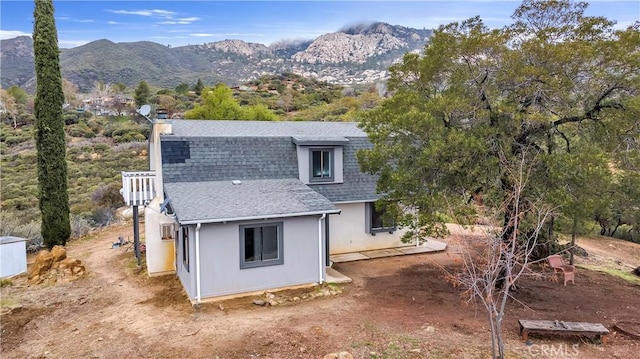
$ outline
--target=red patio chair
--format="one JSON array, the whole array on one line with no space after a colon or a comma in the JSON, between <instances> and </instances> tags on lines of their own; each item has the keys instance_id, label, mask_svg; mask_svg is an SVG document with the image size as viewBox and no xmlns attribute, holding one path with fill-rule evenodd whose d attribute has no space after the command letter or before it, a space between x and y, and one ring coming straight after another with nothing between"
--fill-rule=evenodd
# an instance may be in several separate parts
<instances>
[{"instance_id":1,"label":"red patio chair","mask_svg":"<svg viewBox=\"0 0 640 359\"><path fill-rule=\"evenodd\" d=\"M547 257L547 261L554 271L554 276L558 272L562 272L564 276L564 285L566 286L567 281L571 280L572 283L575 284L574 279L576 270L575 266L565 264L562 257L559 255L552 255Z\"/></svg>"}]
</instances>

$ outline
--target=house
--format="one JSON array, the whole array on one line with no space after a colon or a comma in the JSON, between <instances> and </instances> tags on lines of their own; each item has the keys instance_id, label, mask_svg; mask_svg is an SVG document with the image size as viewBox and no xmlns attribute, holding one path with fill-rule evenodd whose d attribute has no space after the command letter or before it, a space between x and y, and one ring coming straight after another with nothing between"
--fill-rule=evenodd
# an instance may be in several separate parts
<instances>
[{"instance_id":1,"label":"house","mask_svg":"<svg viewBox=\"0 0 640 359\"><path fill-rule=\"evenodd\" d=\"M150 172L123 173L123 195L136 203L145 206L145 231L147 268L150 275L176 273L193 303L215 297L322 282L326 279L326 267L330 265L329 255L402 246L402 232L391 226L385 226L373 203L380 197L376 192L376 177L360 171L356 156L357 151L371 146L366 135L355 123L329 122L156 120L149 141Z\"/></svg>"}]
</instances>

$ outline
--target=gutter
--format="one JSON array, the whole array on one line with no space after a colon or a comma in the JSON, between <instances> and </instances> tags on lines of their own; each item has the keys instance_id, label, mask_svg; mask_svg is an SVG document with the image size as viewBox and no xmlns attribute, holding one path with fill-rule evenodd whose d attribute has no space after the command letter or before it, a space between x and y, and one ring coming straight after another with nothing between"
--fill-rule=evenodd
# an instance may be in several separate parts
<instances>
[{"instance_id":1,"label":"gutter","mask_svg":"<svg viewBox=\"0 0 640 359\"><path fill-rule=\"evenodd\" d=\"M200 235L201 223L197 223L196 228L195 236L196 248L196 265L195 263L196 271L196 303L200 305L201 299L201 281L200 258Z\"/></svg>"},{"instance_id":2,"label":"gutter","mask_svg":"<svg viewBox=\"0 0 640 359\"><path fill-rule=\"evenodd\" d=\"M323 213L321 217L318 220L318 237L319 259L318 265L319 273L319 284L322 284L324 280L323 275L324 263L323 265L324 260L322 250L322 224L325 219L327 215L326 213Z\"/></svg>"},{"instance_id":3,"label":"gutter","mask_svg":"<svg viewBox=\"0 0 640 359\"><path fill-rule=\"evenodd\" d=\"M265 215L242 217L235 217L215 219L196 219L192 220L180 221L180 224L185 225L196 224L196 225L216 223L234 222L238 221L257 220L261 220L283 218L305 216L310 216L332 214L340 214L342 210L337 209L333 210L308 212L273 215Z\"/></svg>"}]
</instances>

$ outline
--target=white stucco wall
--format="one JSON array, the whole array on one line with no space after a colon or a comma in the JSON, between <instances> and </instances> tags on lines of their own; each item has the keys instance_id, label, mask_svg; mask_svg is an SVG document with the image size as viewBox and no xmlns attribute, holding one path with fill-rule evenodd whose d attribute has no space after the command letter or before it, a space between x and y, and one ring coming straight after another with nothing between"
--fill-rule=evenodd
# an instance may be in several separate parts
<instances>
[{"instance_id":1,"label":"white stucco wall","mask_svg":"<svg viewBox=\"0 0 640 359\"><path fill-rule=\"evenodd\" d=\"M163 188L162 163L162 159L160 145L160 139L161 135L171 133L172 129L170 123L159 120L155 120L149 143L149 163L150 171L155 171L156 177L156 192L154 200L148 205L144 212L145 220L145 232L146 256L147 270L149 275L157 275L162 274L175 273L175 241L161 239L161 224L175 223L173 219L165 215L160 213L160 206L164 200Z\"/></svg>"},{"instance_id":2,"label":"white stucco wall","mask_svg":"<svg viewBox=\"0 0 640 359\"><path fill-rule=\"evenodd\" d=\"M335 204L341 211L341 215L330 215L330 236L329 241L331 254L336 254L395 247L406 246L401 240L404 230L396 230L391 234L387 232L377 233L374 235L366 232L365 202L361 203Z\"/></svg>"},{"instance_id":3,"label":"white stucco wall","mask_svg":"<svg viewBox=\"0 0 640 359\"><path fill-rule=\"evenodd\" d=\"M147 270L149 275L155 275L173 273L175 272L175 240L161 240L161 225L166 224L175 223L173 219L165 215L160 213L160 199L156 198L149 204L145 210L145 232L146 258Z\"/></svg>"}]
</instances>

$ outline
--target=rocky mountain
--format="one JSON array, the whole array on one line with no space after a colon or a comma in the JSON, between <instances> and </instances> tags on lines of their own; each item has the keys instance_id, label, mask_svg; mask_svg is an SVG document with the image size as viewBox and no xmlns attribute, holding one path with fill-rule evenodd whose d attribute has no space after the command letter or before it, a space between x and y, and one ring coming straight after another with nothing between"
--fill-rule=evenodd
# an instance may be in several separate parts
<instances>
[{"instance_id":1,"label":"rocky mountain","mask_svg":"<svg viewBox=\"0 0 640 359\"><path fill-rule=\"evenodd\" d=\"M281 41L268 46L236 40L229 40L174 48L151 42L115 43L108 40L99 40L74 48L61 50L61 66L64 77L78 85L81 91L89 92L96 80L113 83L121 82L130 87L136 86L139 81L145 80L152 85L164 87L174 87L182 82L193 83L199 78L208 83L223 81L233 85L249 81L266 74L289 72L337 84L371 83L386 78L386 68L401 58L404 53L421 50L431 34L430 30L422 30L380 23L351 26L309 41ZM1 41L1 87L16 85L32 90L34 77L32 41L28 36Z\"/></svg>"}]
</instances>

